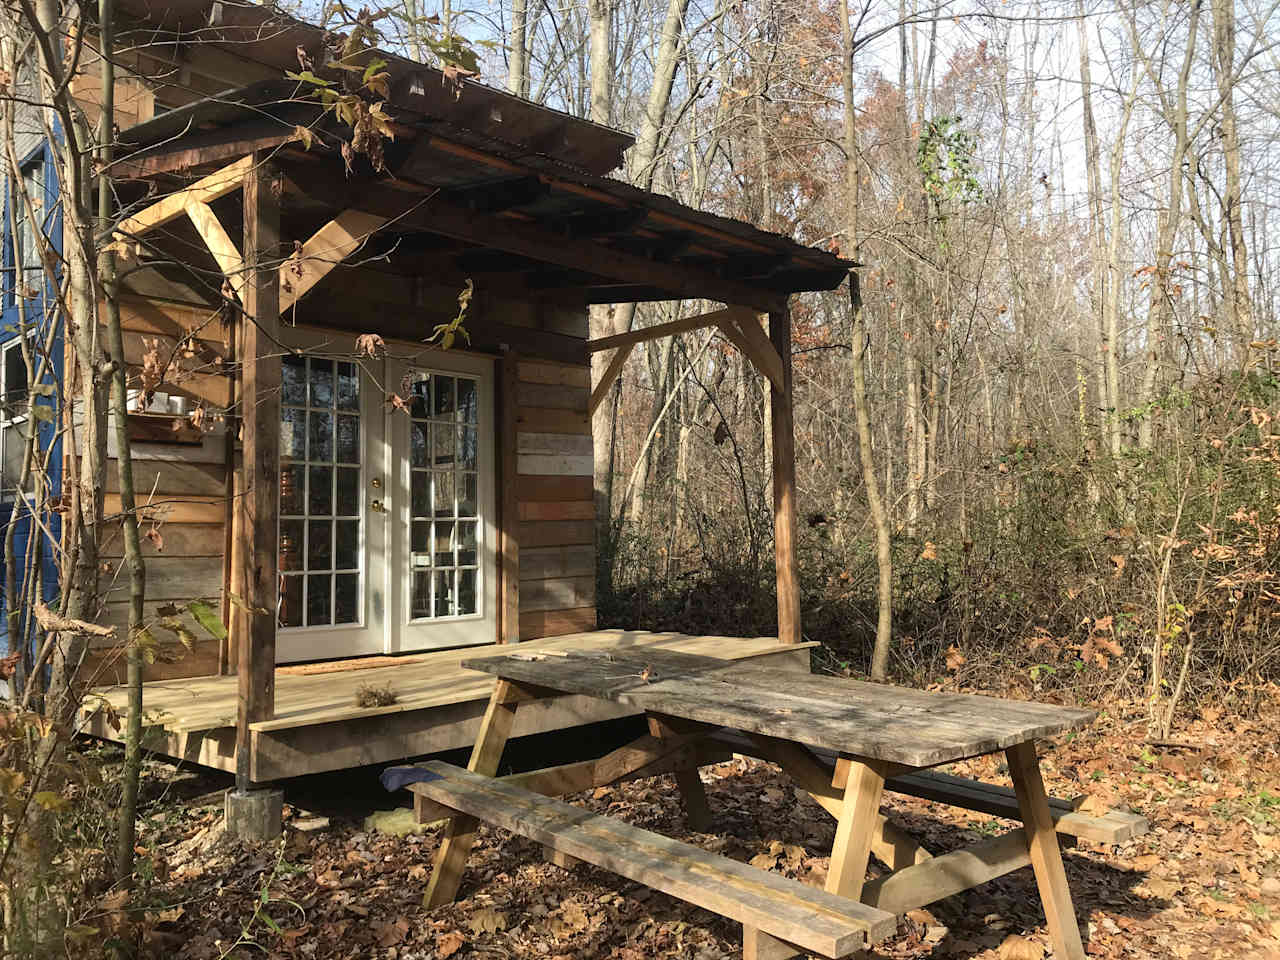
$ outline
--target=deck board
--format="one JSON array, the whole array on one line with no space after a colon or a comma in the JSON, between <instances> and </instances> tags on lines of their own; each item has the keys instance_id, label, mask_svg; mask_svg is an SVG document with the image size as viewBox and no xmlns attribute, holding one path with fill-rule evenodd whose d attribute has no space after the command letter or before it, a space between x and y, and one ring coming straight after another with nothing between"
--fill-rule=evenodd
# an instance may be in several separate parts
<instances>
[{"instance_id":1,"label":"deck board","mask_svg":"<svg viewBox=\"0 0 1280 960\"><path fill-rule=\"evenodd\" d=\"M297 675L276 672L275 718L253 724L251 729L261 734L300 727L417 711L488 698L494 682L491 676L462 668L460 661L513 648L488 645L436 652L416 652L405 658L414 662L340 673ZM213 676L152 682L145 685L144 701L147 723L174 734L189 734L235 726L237 702L237 678ZM681 652L736 660L806 646L781 646L775 637L733 638L640 631L602 630L526 641L518 649L622 649L632 647L654 647ZM127 691L123 686L97 687L85 701L85 713L94 711L104 699L120 715L127 711ZM393 706L361 709L354 704L358 687L389 685L398 698Z\"/></svg>"}]
</instances>

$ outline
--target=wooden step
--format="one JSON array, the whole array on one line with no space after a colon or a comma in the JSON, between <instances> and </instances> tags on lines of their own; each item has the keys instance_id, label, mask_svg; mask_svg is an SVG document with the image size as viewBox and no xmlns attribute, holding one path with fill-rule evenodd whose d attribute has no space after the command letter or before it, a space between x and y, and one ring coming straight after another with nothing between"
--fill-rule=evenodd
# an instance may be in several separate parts
<instances>
[{"instance_id":1,"label":"wooden step","mask_svg":"<svg viewBox=\"0 0 1280 960\"><path fill-rule=\"evenodd\" d=\"M1011 788L968 779L934 771L918 771L887 779L884 789L996 816L1017 820L1021 818L1015 794ZM1096 816L1078 812L1070 801L1049 797L1050 811L1058 833L1101 843L1121 843L1145 834L1149 828L1147 819L1134 813L1112 811Z\"/></svg>"},{"instance_id":2,"label":"wooden step","mask_svg":"<svg viewBox=\"0 0 1280 960\"><path fill-rule=\"evenodd\" d=\"M521 835L548 847L744 924L800 948L832 959L844 957L896 933L896 918L887 912L830 894L822 890L565 803L436 760L419 765L431 778L408 787L415 793L448 808Z\"/></svg>"}]
</instances>

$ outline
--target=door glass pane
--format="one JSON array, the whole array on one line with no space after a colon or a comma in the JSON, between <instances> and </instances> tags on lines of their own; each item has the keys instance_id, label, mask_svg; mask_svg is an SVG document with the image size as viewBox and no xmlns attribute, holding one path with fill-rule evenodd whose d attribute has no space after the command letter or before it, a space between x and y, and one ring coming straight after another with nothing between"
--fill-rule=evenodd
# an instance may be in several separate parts
<instances>
[{"instance_id":1,"label":"door glass pane","mask_svg":"<svg viewBox=\"0 0 1280 960\"><path fill-rule=\"evenodd\" d=\"M346 411L359 412L359 368L353 363L340 361L337 365L337 409Z\"/></svg>"},{"instance_id":2,"label":"door glass pane","mask_svg":"<svg viewBox=\"0 0 1280 960\"><path fill-rule=\"evenodd\" d=\"M404 574L410 583L410 618L417 620L480 615L479 598L481 524L478 519L478 471L488 468L478 437L479 413L479 381L468 376L415 373L410 386L410 496L411 504L410 553Z\"/></svg>"},{"instance_id":3,"label":"door glass pane","mask_svg":"<svg viewBox=\"0 0 1280 960\"><path fill-rule=\"evenodd\" d=\"M286 464L281 467L280 476L280 512L282 516L295 516L302 515L305 511L305 467L298 464Z\"/></svg>"},{"instance_id":4,"label":"door glass pane","mask_svg":"<svg viewBox=\"0 0 1280 960\"><path fill-rule=\"evenodd\" d=\"M335 597L334 622L339 624L354 623L358 621L359 574L349 574L345 573L336 575L335 582Z\"/></svg>"},{"instance_id":5,"label":"door glass pane","mask_svg":"<svg viewBox=\"0 0 1280 960\"><path fill-rule=\"evenodd\" d=\"M332 575L323 574L321 575L307 575L306 580L306 591L307 595L306 604L307 611L306 626L327 626L331 624L331 605Z\"/></svg>"},{"instance_id":6,"label":"door glass pane","mask_svg":"<svg viewBox=\"0 0 1280 960\"><path fill-rule=\"evenodd\" d=\"M465 473L460 475L459 481L458 508L458 517L473 517L477 515L478 492L478 478L476 473Z\"/></svg>"},{"instance_id":7,"label":"door glass pane","mask_svg":"<svg viewBox=\"0 0 1280 960\"><path fill-rule=\"evenodd\" d=\"M477 573L476 569L463 569L458 571L458 615L474 614L477 610L476 583Z\"/></svg>"},{"instance_id":8,"label":"door glass pane","mask_svg":"<svg viewBox=\"0 0 1280 960\"><path fill-rule=\"evenodd\" d=\"M303 622L303 578L300 574L281 577L281 592L279 604L278 621L281 626L301 626Z\"/></svg>"},{"instance_id":9,"label":"door glass pane","mask_svg":"<svg viewBox=\"0 0 1280 960\"><path fill-rule=\"evenodd\" d=\"M282 627L321 627L360 622L363 590L362 523L362 427L360 423L359 369L355 364L323 358L290 355L282 359L281 459L295 461L281 464L280 485L279 565L281 574L278 620Z\"/></svg>"}]
</instances>

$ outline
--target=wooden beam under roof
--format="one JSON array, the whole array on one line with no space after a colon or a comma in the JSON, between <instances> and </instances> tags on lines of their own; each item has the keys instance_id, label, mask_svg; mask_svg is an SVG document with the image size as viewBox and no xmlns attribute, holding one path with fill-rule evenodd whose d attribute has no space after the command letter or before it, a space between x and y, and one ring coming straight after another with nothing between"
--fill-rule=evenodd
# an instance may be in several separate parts
<instances>
[{"instance_id":1,"label":"wooden beam under roof","mask_svg":"<svg viewBox=\"0 0 1280 960\"><path fill-rule=\"evenodd\" d=\"M602 277L663 291L672 299L709 299L750 306L765 313L786 304L785 293L718 276L713 272L672 261L654 260L621 251L602 243L560 235L531 220L480 213L456 206L429 189L411 192L403 184L393 187L377 181L347 182L339 174L316 168L304 169L299 165L291 171L291 179L310 195L323 198L346 198L341 203L388 219L390 229L433 232L489 248L498 249L570 269L579 269Z\"/></svg>"},{"instance_id":2,"label":"wooden beam under roof","mask_svg":"<svg viewBox=\"0 0 1280 960\"><path fill-rule=\"evenodd\" d=\"M115 229L114 234L118 237L135 237L184 215L191 204L207 204L240 188L244 177L251 171L256 161L256 155L251 154L223 167L192 185L167 196L121 222Z\"/></svg>"},{"instance_id":3,"label":"wooden beam under roof","mask_svg":"<svg viewBox=\"0 0 1280 960\"><path fill-rule=\"evenodd\" d=\"M755 315L752 311L744 307L728 307L713 312L683 318L588 341L587 350L592 353L623 346L632 346L638 343L734 321L743 316L750 318L754 321Z\"/></svg>"}]
</instances>

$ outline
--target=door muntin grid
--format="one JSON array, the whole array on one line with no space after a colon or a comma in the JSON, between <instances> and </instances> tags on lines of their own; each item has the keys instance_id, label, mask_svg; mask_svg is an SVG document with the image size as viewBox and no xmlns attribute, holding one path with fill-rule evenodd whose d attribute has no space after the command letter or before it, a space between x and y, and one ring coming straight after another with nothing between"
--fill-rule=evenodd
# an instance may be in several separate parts
<instances>
[{"instance_id":1,"label":"door muntin grid","mask_svg":"<svg viewBox=\"0 0 1280 960\"><path fill-rule=\"evenodd\" d=\"M290 355L282 359L280 466L279 554L280 588L278 623L281 628L357 626L362 623L364 584L362 509L363 490L360 370L355 363L324 358Z\"/></svg>"},{"instance_id":2,"label":"door muntin grid","mask_svg":"<svg viewBox=\"0 0 1280 960\"><path fill-rule=\"evenodd\" d=\"M483 537L479 493L480 452L479 421L480 379L455 373L416 371L411 374L409 441L410 543L408 567L410 601L408 615L411 623L483 617L481 571Z\"/></svg>"}]
</instances>

